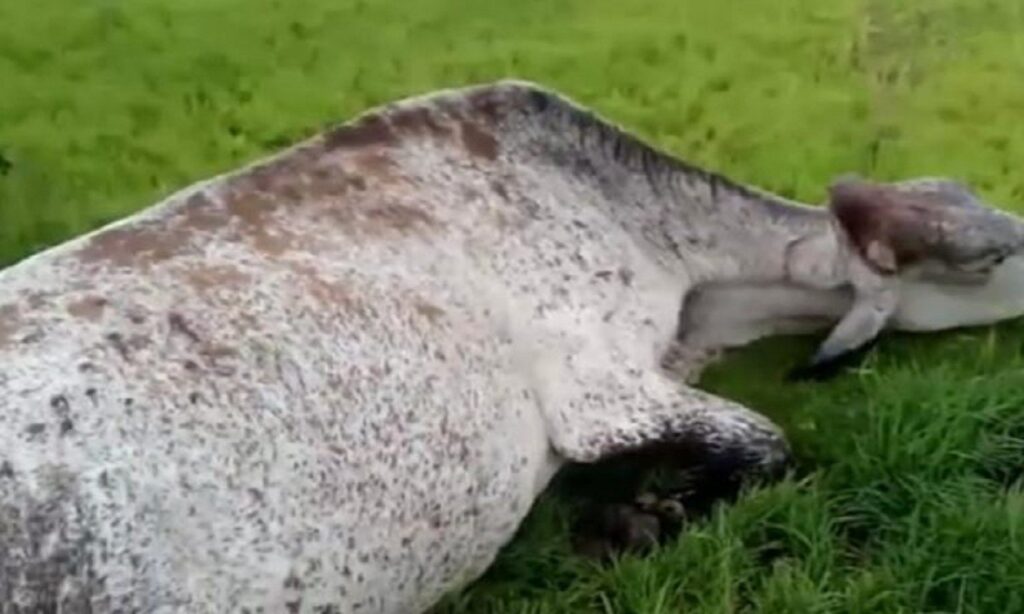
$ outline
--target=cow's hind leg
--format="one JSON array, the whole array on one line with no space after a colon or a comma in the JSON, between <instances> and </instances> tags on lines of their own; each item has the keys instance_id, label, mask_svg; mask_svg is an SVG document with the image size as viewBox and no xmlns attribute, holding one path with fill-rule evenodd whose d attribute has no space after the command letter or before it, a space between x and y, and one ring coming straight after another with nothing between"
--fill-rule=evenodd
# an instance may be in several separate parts
<instances>
[{"instance_id":1,"label":"cow's hind leg","mask_svg":"<svg viewBox=\"0 0 1024 614\"><path fill-rule=\"evenodd\" d=\"M572 469L577 474L571 477L588 502L577 530L577 542L583 552L603 557L620 551L643 550L676 534L686 520L706 514L716 501L733 499L750 481L779 478L789 462L790 450L779 428L765 417L737 403L691 388L666 385L662 392L672 391L673 399L667 402L657 393L660 387L649 380L632 395L618 394L620 415L601 418L602 411L555 441L556 448L571 461L580 463ZM647 483L652 469L661 470L652 489Z\"/></svg>"},{"instance_id":2,"label":"cow's hind leg","mask_svg":"<svg viewBox=\"0 0 1024 614\"><path fill-rule=\"evenodd\" d=\"M741 455L706 453L698 453L688 444L679 445L672 443L621 454L598 463L575 466L570 481L590 483L576 489L580 509L573 537L577 553L602 560L626 552L641 553L675 538L688 523L706 517L717 503L734 501L745 484L774 478L780 475L783 464L764 466Z\"/></svg>"}]
</instances>

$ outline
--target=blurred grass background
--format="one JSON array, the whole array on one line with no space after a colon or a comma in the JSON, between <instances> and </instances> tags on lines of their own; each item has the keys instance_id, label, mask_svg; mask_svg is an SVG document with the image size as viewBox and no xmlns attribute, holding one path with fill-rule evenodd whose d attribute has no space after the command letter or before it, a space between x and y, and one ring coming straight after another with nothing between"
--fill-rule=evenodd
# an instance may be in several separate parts
<instances>
[{"instance_id":1,"label":"blurred grass background","mask_svg":"<svg viewBox=\"0 0 1024 614\"><path fill-rule=\"evenodd\" d=\"M1024 210L1024 125L1017 120L1024 108L1024 5L1016 0L531 0L490 4L460 0L36 0L0 0L0 264L6 264L149 204L179 187L250 161L380 102L426 91L515 75L556 88L692 162L803 201L819 202L830 178L851 170L879 179L941 174L965 180L991 201ZM780 375L813 340L783 339L759 343L712 370L702 385L768 413L787 427L802 465L801 476L759 491L724 509L654 555L599 568L568 555L565 528L569 514L555 495L545 499L484 579L438 608L446 612L1024 612L1024 502L1019 479L1024 460L1024 373L1019 355L1024 327L1013 325L923 337L889 336L862 368L826 385L783 385Z\"/></svg>"}]
</instances>

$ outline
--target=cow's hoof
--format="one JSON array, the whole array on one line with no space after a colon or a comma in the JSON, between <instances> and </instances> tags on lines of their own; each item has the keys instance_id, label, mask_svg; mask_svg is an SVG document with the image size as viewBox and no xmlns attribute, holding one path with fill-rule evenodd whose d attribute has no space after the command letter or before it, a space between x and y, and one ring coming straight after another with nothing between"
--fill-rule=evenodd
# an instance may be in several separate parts
<instances>
[{"instance_id":1,"label":"cow's hoof","mask_svg":"<svg viewBox=\"0 0 1024 614\"><path fill-rule=\"evenodd\" d=\"M660 542L662 534L661 522L657 514L646 512L635 505L617 503L601 505L592 510L584 520L585 526L576 537L574 548L577 554L598 560L605 561L627 553L642 554L650 551Z\"/></svg>"},{"instance_id":2,"label":"cow's hoof","mask_svg":"<svg viewBox=\"0 0 1024 614\"><path fill-rule=\"evenodd\" d=\"M659 521L661 531L659 538L660 543L664 543L678 535L687 521L687 510L680 496L674 493L660 495L649 492L640 495L636 500L635 505L643 512L655 515Z\"/></svg>"},{"instance_id":3,"label":"cow's hoof","mask_svg":"<svg viewBox=\"0 0 1024 614\"><path fill-rule=\"evenodd\" d=\"M575 553L589 558L606 561L624 554L645 554L679 533L686 521L686 509L678 498L670 496L664 497L648 492L640 495L631 504L615 503L596 506L584 519L583 529L579 531L575 543Z\"/></svg>"},{"instance_id":4,"label":"cow's hoof","mask_svg":"<svg viewBox=\"0 0 1024 614\"><path fill-rule=\"evenodd\" d=\"M636 504L642 511L657 515L664 522L683 523L686 518L686 511L682 502L679 498L671 496L661 497L653 493L648 492L640 495L636 500Z\"/></svg>"}]
</instances>

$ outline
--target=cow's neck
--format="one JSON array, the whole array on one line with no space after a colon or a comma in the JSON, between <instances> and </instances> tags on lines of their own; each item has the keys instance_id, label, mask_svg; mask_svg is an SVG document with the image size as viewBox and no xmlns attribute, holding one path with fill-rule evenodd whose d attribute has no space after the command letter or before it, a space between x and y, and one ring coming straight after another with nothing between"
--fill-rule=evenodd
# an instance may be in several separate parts
<instances>
[{"instance_id":1,"label":"cow's neck","mask_svg":"<svg viewBox=\"0 0 1024 614\"><path fill-rule=\"evenodd\" d=\"M815 279L807 280L807 271L797 272L798 280L828 285L842 277L845 246L827 210L792 201L777 195L751 188L667 157L645 167L630 159L623 149L605 148L587 154L604 160L594 160L594 165L619 178L614 183L594 175L588 180L598 182L608 197L600 200L608 214L642 242L650 246L666 266L676 268L694 284L730 280L758 283L788 281L793 273L789 268L798 260L816 263Z\"/></svg>"},{"instance_id":2,"label":"cow's neck","mask_svg":"<svg viewBox=\"0 0 1024 614\"><path fill-rule=\"evenodd\" d=\"M842 246L827 211L742 185L723 176L703 170L651 146L620 128L564 99L554 97L526 128L508 137L514 141L526 140L524 151L546 158L544 166L559 168L558 177L570 177L578 185L589 186L587 192L596 196L591 204L607 209L605 213L652 250L666 266L676 267L694 282L721 278L770 279L783 274L787 251L797 242L813 240L819 257L833 264L841 261Z\"/></svg>"},{"instance_id":3,"label":"cow's neck","mask_svg":"<svg viewBox=\"0 0 1024 614\"><path fill-rule=\"evenodd\" d=\"M650 246L662 264L679 277L683 312L678 334L694 347L710 349L740 346L764 336L788 332L808 332L831 327L850 307L851 297L846 266L849 259L846 243L828 210L794 202L773 194L755 190L667 158L660 166L648 164L644 170L621 182L621 189L598 176L592 177L610 197L598 200L608 213L640 241ZM604 160L594 160L594 167L620 177L629 177L618 165L631 164L618 148L589 153Z\"/></svg>"}]
</instances>

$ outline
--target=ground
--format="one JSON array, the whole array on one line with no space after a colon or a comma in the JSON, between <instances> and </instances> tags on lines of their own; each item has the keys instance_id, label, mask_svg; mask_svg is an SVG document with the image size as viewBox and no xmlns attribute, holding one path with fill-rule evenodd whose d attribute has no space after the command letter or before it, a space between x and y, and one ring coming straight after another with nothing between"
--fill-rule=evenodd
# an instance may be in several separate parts
<instances>
[{"instance_id":1,"label":"ground","mask_svg":"<svg viewBox=\"0 0 1024 614\"><path fill-rule=\"evenodd\" d=\"M1024 208L1024 80L1024 5L1016 0L687 0L519 0L512 2L345 0L101 0L0 0L0 262L5 264L146 205L190 182L237 166L379 102L437 88L515 75L557 88L692 162L808 202L821 202L828 180L850 170L883 180L934 173L962 178L1000 206ZM440 606L439 612L1024 612L1024 497L1019 476L1024 462L1024 325L1012 325L923 337L887 336L862 367L828 384L786 384L781 374L814 343L807 339L773 340L738 353L708 374L702 386L762 410L787 427L799 458L799 472L780 484L750 492L652 556L602 568L569 556L565 528L570 513L556 494L546 497L485 579Z\"/></svg>"}]
</instances>

